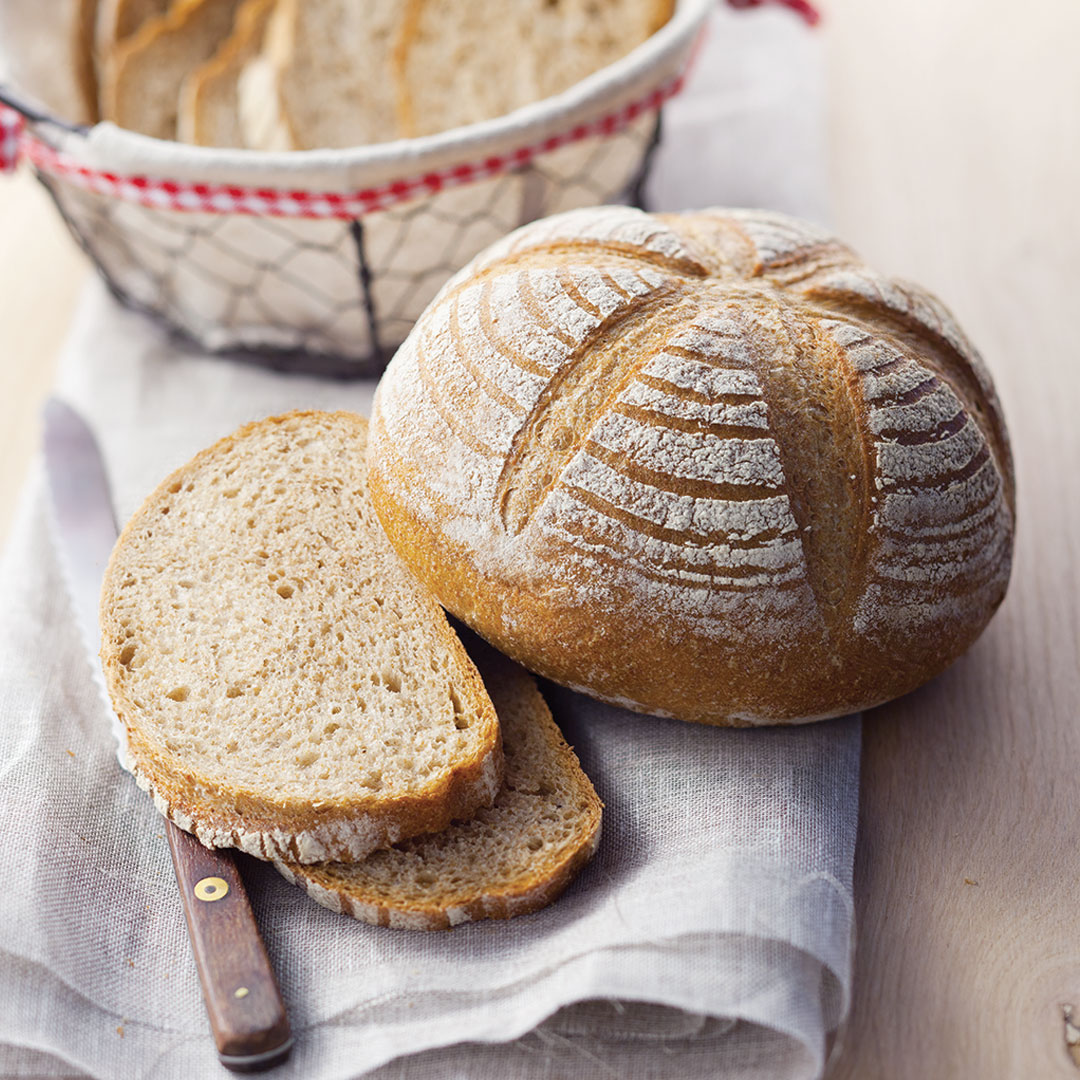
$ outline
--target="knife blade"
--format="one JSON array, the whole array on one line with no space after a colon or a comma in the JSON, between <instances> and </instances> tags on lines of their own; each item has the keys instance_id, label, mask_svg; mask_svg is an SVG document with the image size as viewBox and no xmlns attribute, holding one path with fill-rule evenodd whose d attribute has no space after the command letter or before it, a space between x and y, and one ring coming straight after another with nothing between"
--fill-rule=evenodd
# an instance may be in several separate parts
<instances>
[{"instance_id":1,"label":"knife blade","mask_svg":"<svg viewBox=\"0 0 1080 1080\"><path fill-rule=\"evenodd\" d=\"M221 1064L242 1073L272 1067L288 1056L292 1041L287 1014L234 857L226 851L205 848L194 838L166 820L166 830L203 994ZM99 597L105 570L118 534L105 465L94 434L82 416L55 396L44 407L44 459L53 513L54 532L64 580L100 691L106 693L98 659L100 648ZM120 739L124 733L105 694L105 701Z\"/></svg>"}]
</instances>

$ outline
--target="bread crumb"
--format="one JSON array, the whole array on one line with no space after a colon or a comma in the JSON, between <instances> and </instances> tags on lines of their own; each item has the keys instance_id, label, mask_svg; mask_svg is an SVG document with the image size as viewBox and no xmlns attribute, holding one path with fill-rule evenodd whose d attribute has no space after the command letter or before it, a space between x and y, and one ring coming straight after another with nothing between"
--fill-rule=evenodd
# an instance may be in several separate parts
<instances>
[{"instance_id":1,"label":"bread crumb","mask_svg":"<svg viewBox=\"0 0 1080 1080\"><path fill-rule=\"evenodd\" d=\"M442 828L447 810L466 816L494 800L501 772L497 722L490 702L434 600L399 562L368 504L362 455L367 431L364 418L348 413L299 413L258 422L211 447L148 499L126 528L105 586L106 670L111 692L133 729L154 730L176 760L170 765L136 762L161 811L209 845L239 846L267 858L276 852L307 860L366 856L397 831ZM190 816L169 805L159 791L170 768L175 781L195 793L202 769L231 795L208 797L197 828ZM157 565L174 556L197 592L212 592L202 604L188 605L177 625L174 600L184 586L167 573L128 575L124 565ZM243 499L257 492L277 509L253 519L238 498L197 492L228 476ZM247 831L245 814L236 809L237 791L280 823L267 832ZM193 497L167 495L173 511L159 514L166 490L186 477L198 482ZM370 650L322 648L335 635L371 642ZM256 666L241 680L220 677L219 665L243 667L250 659ZM463 732L449 686L451 670L469 724ZM121 662L127 633L139 643L129 671ZM406 824L402 798L412 792L418 801ZM376 792L356 794L377 773ZM313 543L319 528L337 544ZM141 580L137 589L122 588L130 575ZM333 725L322 715L339 706ZM273 666L281 641L281 671Z\"/></svg>"},{"instance_id":2,"label":"bread crumb","mask_svg":"<svg viewBox=\"0 0 1080 1080\"><path fill-rule=\"evenodd\" d=\"M357 864L276 865L288 880L307 889L312 898L336 911L379 925L412 930L442 930L477 919L510 917L534 911L553 899L593 854L599 839L602 804L573 753L563 739L540 692L527 672L487 648L472 642L470 651L498 714L507 761L507 781L491 808L475 821L456 821L442 833L406 840Z\"/></svg>"}]
</instances>

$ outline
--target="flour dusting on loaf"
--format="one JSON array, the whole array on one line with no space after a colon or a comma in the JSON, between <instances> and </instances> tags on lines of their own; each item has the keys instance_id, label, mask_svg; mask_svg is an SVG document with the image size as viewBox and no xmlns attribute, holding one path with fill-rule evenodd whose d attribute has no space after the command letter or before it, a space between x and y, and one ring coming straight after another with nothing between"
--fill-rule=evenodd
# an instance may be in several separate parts
<instances>
[{"instance_id":1,"label":"flour dusting on loaf","mask_svg":"<svg viewBox=\"0 0 1080 1080\"><path fill-rule=\"evenodd\" d=\"M481 254L445 286L393 360L377 394L370 461L375 506L394 545L449 609L523 663L553 678L637 708L717 723L796 721L854 711L906 691L941 670L973 641L1005 593L1013 538L1012 469L1005 425L986 368L944 307L922 289L878 275L828 233L777 213L741 211L652 216L627 207L575 211L526 226Z\"/></svg>"}]
</instances>

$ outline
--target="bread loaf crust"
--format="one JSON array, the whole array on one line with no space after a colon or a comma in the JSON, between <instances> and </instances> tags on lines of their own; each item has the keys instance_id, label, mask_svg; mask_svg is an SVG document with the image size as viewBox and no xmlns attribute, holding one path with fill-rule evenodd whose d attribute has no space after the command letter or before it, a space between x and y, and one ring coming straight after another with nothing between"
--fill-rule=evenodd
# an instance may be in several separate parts
<instances>
[{"instance_id":1,"label":"bread loaf crust","mask_svg":"<svg viewBox=\"0 0 1080 1080\"><path fill-rule=\"evenodd\" d=\"M614 207L576 211L526 226L483 253L443 288L392 362L376 396L368 465L374 505L393 545L447 608L519 662L549 678L632 709L721 725L799 722L861 710L906 692L940 672L974 641L1004 596L1011 564L1014 524L1013 472L1007 434L992 383L978 355L944 307L921 288L879 275L827 233L779 214L720 210L656 216Z\"/></svg>"}]
</instances>

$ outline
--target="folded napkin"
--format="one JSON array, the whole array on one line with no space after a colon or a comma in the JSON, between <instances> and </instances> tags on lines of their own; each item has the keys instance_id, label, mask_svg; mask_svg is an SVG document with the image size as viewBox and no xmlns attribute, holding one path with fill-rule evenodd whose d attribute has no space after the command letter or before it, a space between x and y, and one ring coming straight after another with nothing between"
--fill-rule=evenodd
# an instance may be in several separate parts
<instances>
[{"instance_id":1,"label":"folded napkin","mask_svg":"<svg viewBox=\"0 0 1080 1080\"><path fill-rule=\"evenodd\" d=\"M545 685L555 715L607 806L598 856L558 903L536 915L427 935L374 928L322 909L264 865L243 857L242 868L297 1036L292 1059L273 1076L328 1080L373 1072L378 1078L635 1077L816 1077L823 1071L827 1039L847 1010L853 928L851 874L857 808L859 725L854 719L789 729L719 730L636 716ZM224 1075L216 1062L162 827L154 808L117 764L106 712L74 624L53 551L42 477L34 474L22 503L0 571L0 833L7 883L0 900L0 1075L185 1078ZM96 284L84 299L61 364L58 391L88 416L103 443L121 521L168 471L244 421L294 407L368 409L373 387L281 375L206 357L176 344L139 316L118 309ZM737 17L721 12L691 90L667 113L665 144L650 193L657 207L753 202L823 217L816 47L785 14Z\"/></svg>"}]
</instances>

